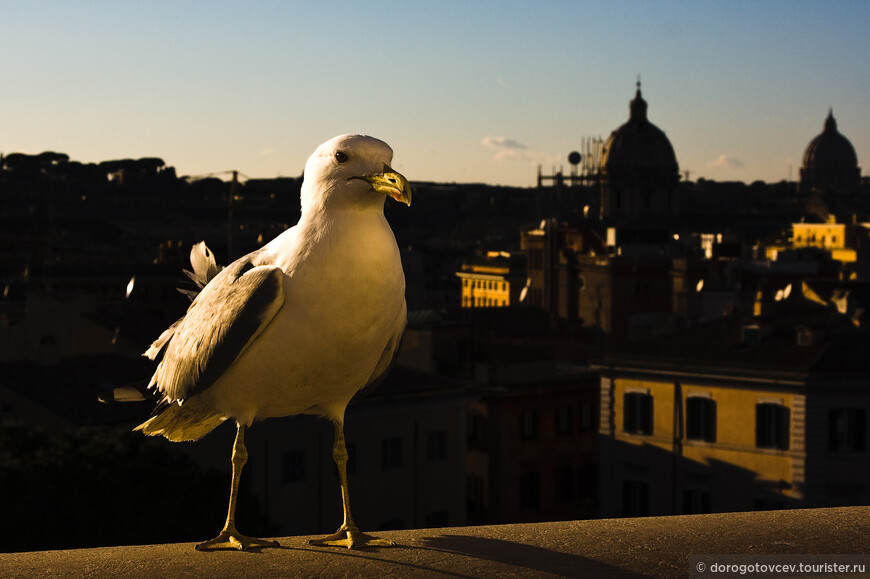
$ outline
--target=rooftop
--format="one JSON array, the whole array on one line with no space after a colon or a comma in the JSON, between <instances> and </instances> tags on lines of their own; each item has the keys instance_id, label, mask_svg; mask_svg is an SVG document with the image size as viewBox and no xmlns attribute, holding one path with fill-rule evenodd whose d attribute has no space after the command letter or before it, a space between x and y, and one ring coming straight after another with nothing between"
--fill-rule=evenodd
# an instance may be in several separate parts
<instances>
[{"instance_id":1,"label":"rooftop","mask_svg":"<svg viewBox=\"0 0 870 579\"><path fill-rule=\"evenodd\" d=\"M860 315L868 298L868 288L863 284L815 283L790 291L790 299L779 296L763 300L764 315L733 314L679 330L655 340L629 345L609 356L608 363L630 362L658 366L679 366L683 368L710 368L727 369L732 373L748 372L754 376L766 371L803 376L812 373L861 374L866 372L866 360L870 347L866 328L860 324ZM754 328L759 335L752 343L746 337L745 328ZM808 332L808 340L801 345L796 335L801 331Z\"/></svg>"},{"instance_id":2,"label":"rooftop","mask_svg":"<svg viewBox=\"0 0 870 579\"><path fill-rule=\"evenodd\" d=\"M764 554L842 554L867 552L867 537L870 532L870 507L837 508L558 522L381 532L380 536L394 540L398 547L354 551L307 546L308 537L281 537L281 547L253 552L197 552L190 543L0 554L0 577L95 577L112 576L135 577L269 577L352 576L356 577L411 576L483 577L488 576L533 577L559 576L584 577L645 577L668 578L689 576L689 555L705 553Z\"/></svg>"}]
</instances>

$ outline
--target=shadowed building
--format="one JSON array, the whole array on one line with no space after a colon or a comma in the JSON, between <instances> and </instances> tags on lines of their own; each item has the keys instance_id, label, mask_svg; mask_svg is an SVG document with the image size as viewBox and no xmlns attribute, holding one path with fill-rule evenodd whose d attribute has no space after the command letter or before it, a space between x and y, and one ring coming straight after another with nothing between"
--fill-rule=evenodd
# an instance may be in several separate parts
<instances>
[{"instance_id":1,"label":"shadowed building","mask_svg":"<svg viewBox=\"0 0 870 579\"><path fill-rule=\"evenodd\" d=\"M630 105L630 119L611 133L603 148L599 168L601 201L599 215L569 223L552 219L544 220L539 228L522 232L522 247L528 254L529 274L528 305L541 308L569 323L597 329L617 342L628 338L635 328L665 324L673 309L674 286L680 291L681 271L675 271L673 265L674 225L679 213L677 191L679 169L673 147L664 132L648 120L646 101L642 98L639 81L637 91Z\"/></svg>"},{"instance_id":2,"label":"shadowed building","mask_svg":"<svg viewBox=\"0 0 870 579\"><path fill-rule=\"evenodd\" d=\"M600 504L602 516L631 516L867 504L870 499L870 480L865 467L868 456L866 421L870 406L869 374L864 361L870 352L867 330L858 326L859 307L844 288L821 284L793 292L790 299L757 304L754 315L730 315L611 355L597 367L601 372ZM852 298L861 294L855 286Z\"/></svg>"},{"instance_id":3,"label":"shadowed building","mask_svg":"<svg viewBox=\"0 0 870 579\"><path fill-rule=\"evenodd\" d=\"M685 268L676 267L672 254L673 238L663 229L608 229L604 238L593 222L558 223L549 219L540 228L523 231L521 241L522 247L528 256L528 290L525 305L547 310L551 315L568 323L597 329L617 341L628 338L634 330L653 324L666 323L674 308L674 293L682 292L687 282Z\"/></svg>"},{"instance_id":4,"label":"shadowed building","mask_svg":"<svg viewBox=\"0 0 870 579\"><path fill-rule=\"evenodd\" d=\"M545 361L479 365L476 374L477 390L480 397L469 412L468 433L468 521L475 524L583 519L596 517L597 477L597 444L596 411L598 407L597 374L585 368Z\"/></svg>"},{"instance_id":5,"label":"shadowed building","mask_svg":"<svg viewBox=\"0 0 870 579\"><path fill-rule=\"evenodd\" d=\"M367 525L378 530L466 525L466 414L474 399L461 382L397 366L377 389L348 408L347 440L349 457L348 468L356 516ZM251 490L267 511L272 522L287 533L329 532L341 518L341 502L335 497L339 487L337 471L331 460L332 428L328 422L308 415L279 420L266 420L250 430L249 444L258 453L249 465Z\"/></svg>"}]
</instances>

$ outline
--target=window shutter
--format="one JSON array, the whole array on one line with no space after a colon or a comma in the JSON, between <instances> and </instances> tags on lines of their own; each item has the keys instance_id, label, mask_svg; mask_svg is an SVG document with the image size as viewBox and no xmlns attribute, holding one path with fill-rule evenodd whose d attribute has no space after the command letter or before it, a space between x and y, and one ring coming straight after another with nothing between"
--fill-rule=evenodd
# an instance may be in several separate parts
<instances>
[{"instance_id":1,"label":"window shutter","mask_svg":"<svg viewBox=\"0 0 870 579\"><path fill-rule=\"evenodd\" d=\"M783 450L788 450L790 441L790 408L783 406L777 406L777 435L776 448Z\"/></svg>"},{"instance_id":2,"label":"window shutter","mask_svg":"<svg viewBox=\"0 0 870 579\"><path fill-rule=\"evenodd\" d=\"M644 395L640 397L641 431L645 434L651 435L653 432L653 399L651 395Z\"/></svg>"},{"instance_id":3,"label":"window shutter","mask_svg":"<svg viewBox=\"0 0 870 579\"><path fill-rule=\"evenodd\" d=\"M716 442L716 422L717 414L716 410L717 406L716 401L708 398L705 405L705 440L709 442Z\"/></svg>"}]
</instances>

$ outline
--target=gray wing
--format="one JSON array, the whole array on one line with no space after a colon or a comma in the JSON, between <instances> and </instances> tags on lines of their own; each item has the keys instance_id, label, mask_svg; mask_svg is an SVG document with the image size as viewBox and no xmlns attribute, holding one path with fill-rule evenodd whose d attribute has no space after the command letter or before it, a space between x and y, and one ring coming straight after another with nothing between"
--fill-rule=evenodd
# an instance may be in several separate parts
<instances>
[{"instance_id":1,"label":"gray wing","mask_svg":"<svg viewBox=\"0 0 870 579\"><path fill-rule=\"evenodd\" d=\"M242 258L224 269L207 284L192 303L185 316L164 332L145 354L153 359L163 350L164 354L148 387L156 386L167 402L183 400L210 387L225 372L252 341L263 331L283 305L283 271L274 266L254 266L249 259Z\"/></svg>"}]
</instances>

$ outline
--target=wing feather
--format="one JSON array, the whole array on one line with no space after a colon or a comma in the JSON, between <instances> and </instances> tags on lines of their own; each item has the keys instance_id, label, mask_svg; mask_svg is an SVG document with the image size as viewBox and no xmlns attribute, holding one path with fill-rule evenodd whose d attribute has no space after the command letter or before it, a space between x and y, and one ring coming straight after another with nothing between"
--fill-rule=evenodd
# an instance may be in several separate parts
<instances>
[{"instance_id":1,"label":"wing feather","mask_svg":"<svg viewBox=\"0 0 870 579\"><path fill-rule=\"evenodd\" d=\"M164 338L163 334L146 353L156 355L163 348L165 353L148 386L156 385L167 401L182 401L210 387L232 364L252 341L264 330L284 304L283 285L284 274L279 268L269 265L255 266L248 260L238 260L219 273L204 288L191 305L186 315L165 333L172 331L167 343L160 343Z\"/></svg>"},{"instance_id":2,"label":"wing feather","mask_svg":"<svg viewBox=\"0 0 870 579\"><path fill-rule=\"evenodd\" d=\"M202 288L221 271L221 267L217 266L213 253L206 245L204 241L192 246L190 254L190 260L193 271L184 270L184 273L200 288Z\"/></svg>"}]
</instances>

